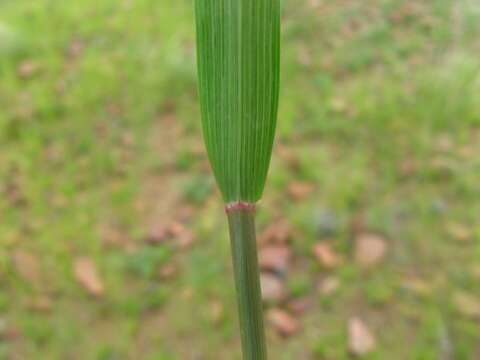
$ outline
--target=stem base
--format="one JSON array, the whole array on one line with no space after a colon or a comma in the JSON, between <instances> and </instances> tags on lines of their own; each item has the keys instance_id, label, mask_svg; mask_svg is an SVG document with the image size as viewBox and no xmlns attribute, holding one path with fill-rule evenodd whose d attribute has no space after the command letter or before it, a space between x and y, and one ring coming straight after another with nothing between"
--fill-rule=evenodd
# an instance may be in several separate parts
<instances>
[{"instance_id":1,"label":"stem base","mask_svg":"<svg viewBox=\"0 0 480 360\"><path fill-rule=\"evenodd\" d=\"M243 353L244 360L267 360L266 344L263 320L263 313L260 284L257 251L255 228L255 211L248 208L233 208L227 212L229 225L235 281L237 296L240 327Z\"/></svg>"}]
</instances>

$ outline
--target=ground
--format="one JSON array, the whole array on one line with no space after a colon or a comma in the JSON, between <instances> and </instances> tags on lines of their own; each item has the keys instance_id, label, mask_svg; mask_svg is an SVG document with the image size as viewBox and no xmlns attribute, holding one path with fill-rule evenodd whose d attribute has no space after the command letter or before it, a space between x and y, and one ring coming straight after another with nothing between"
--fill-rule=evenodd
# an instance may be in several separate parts
<instances>
[{"instance_id":1,"label":"ground","mask_svg":"<svg viewBox=\"0 0 480 360\"><path fill-rule=\"evenodd\" d=\"M0 359L241 359L226 222L202 144L196 83L193 3L187 0L95 1L4 0L0 4ZM348 359L353 353L366 359L480 359L480 224L477 217L480 210L480 75L480 7L474 0L371 0L365 1L285 0L282 24L282 83L277 137L268 183L257 213L260 248L287 249L289 259L265 273L284 293L273 293L266 303L269 350L271 359ZM362 326L352 333L352 322Z\"/></svg>"}]
</instances>

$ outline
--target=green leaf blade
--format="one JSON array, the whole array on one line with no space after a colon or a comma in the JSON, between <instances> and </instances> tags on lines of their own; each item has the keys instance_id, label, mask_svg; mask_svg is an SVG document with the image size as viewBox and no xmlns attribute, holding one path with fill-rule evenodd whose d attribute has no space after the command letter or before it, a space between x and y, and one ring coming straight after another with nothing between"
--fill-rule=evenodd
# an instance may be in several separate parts
<instances>
[{"instance_id":1,"label":"green leaf blade","mask_svg":"<svg viewBox=\"0 0 480 360\"><path fill-rule=\"evenodd\" d=\"M249 202L256 202L262 195L269 166L276 124L279 86L280 10L279 0L196 0L197 44L199 88L204 136L208 154L219 187L226 202L244 201Z\"/></svg>"}]
</instances>

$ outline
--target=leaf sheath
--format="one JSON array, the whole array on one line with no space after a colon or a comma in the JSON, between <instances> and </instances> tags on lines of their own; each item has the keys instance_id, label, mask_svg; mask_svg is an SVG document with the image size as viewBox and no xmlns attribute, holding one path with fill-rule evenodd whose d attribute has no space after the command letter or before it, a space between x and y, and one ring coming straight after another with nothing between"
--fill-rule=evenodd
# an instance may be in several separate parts
<instances>
[{"instance_id":1,"label":"leaf sheath","mask_svg":"<svg viewBox=\"0 0 480 360\"><path fill-rule=\"evenodd\" d=\"M199 86L203 131L209 159L225 202L245 201L253 203L261 198L269 166L276 124L279 86L279 59L280 7L279 0L196 0L197 47Z\"/></svg>"}]
</instances>

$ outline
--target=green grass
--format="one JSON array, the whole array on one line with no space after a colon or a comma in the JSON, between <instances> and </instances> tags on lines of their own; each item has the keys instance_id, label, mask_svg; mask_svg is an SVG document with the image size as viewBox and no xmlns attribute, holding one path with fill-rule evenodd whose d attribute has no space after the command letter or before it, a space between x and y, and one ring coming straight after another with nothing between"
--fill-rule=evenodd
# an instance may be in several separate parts
<instances>
[{"instance_id":1,"label":"green grass","mask_svg":"<svg viewBox=\"0 0 480 360\"><path fill-rule=\"evenodd\" d=\"M227 228L203 149L196 85L193 9L192 1L84 1L70 2L7 0L0 3L0 358L53 359L236 359L240 357ZM281 90L277 140L265 194L258 212L260 230L281 218L293 227L294 264L287 274L288 289L296 295L312 294L315 305L300 319L304 331L285 341L268 328L269 348L272 359L347 359L345 322L352 313L364 316L377 336L378 346L368 359L437 359L443 350L442 342L447 337L455 359L470 359L480 356L478 319L467 316L454 300L458 292L480 297L478 262L480 258L479 239L480 110L479 11L472 1L437 0L423 3L388 0L327 2L300 2L284 1ZM328 273L341 281L333 295L322 296L315 291L316 281L328 272L317 265L310 252L313 242L327 237L348 261L351 251L350 222L361 213L368 227L386 234L389 240L389 259L372 271L364 271L351 261ZM193 247L186 250L146 242L153 226L171 223L175 219L196 235ZM101 298L91 298L74 278L73 259L86 255L96 263L106 290ZM22 275L12 259L20 250L34 255L38 274L31 279ZM293 201L286 191L293 180L314 183L314 192L303 201ZM452 223L461 224L471 233L471 241L456 240L449 229ZM158 268L173 262L178 274L170 279L160 278ZM50 310L38 310L33 305L45 296L51 303ZM34 65L34 73L21 76L18 68L26 62ZM413 277L425 284L423 291L406 286ZM109 243L112 232L122 241ZM224 315L214 314L221 303Z\"/></svg>"}]
</instances>

